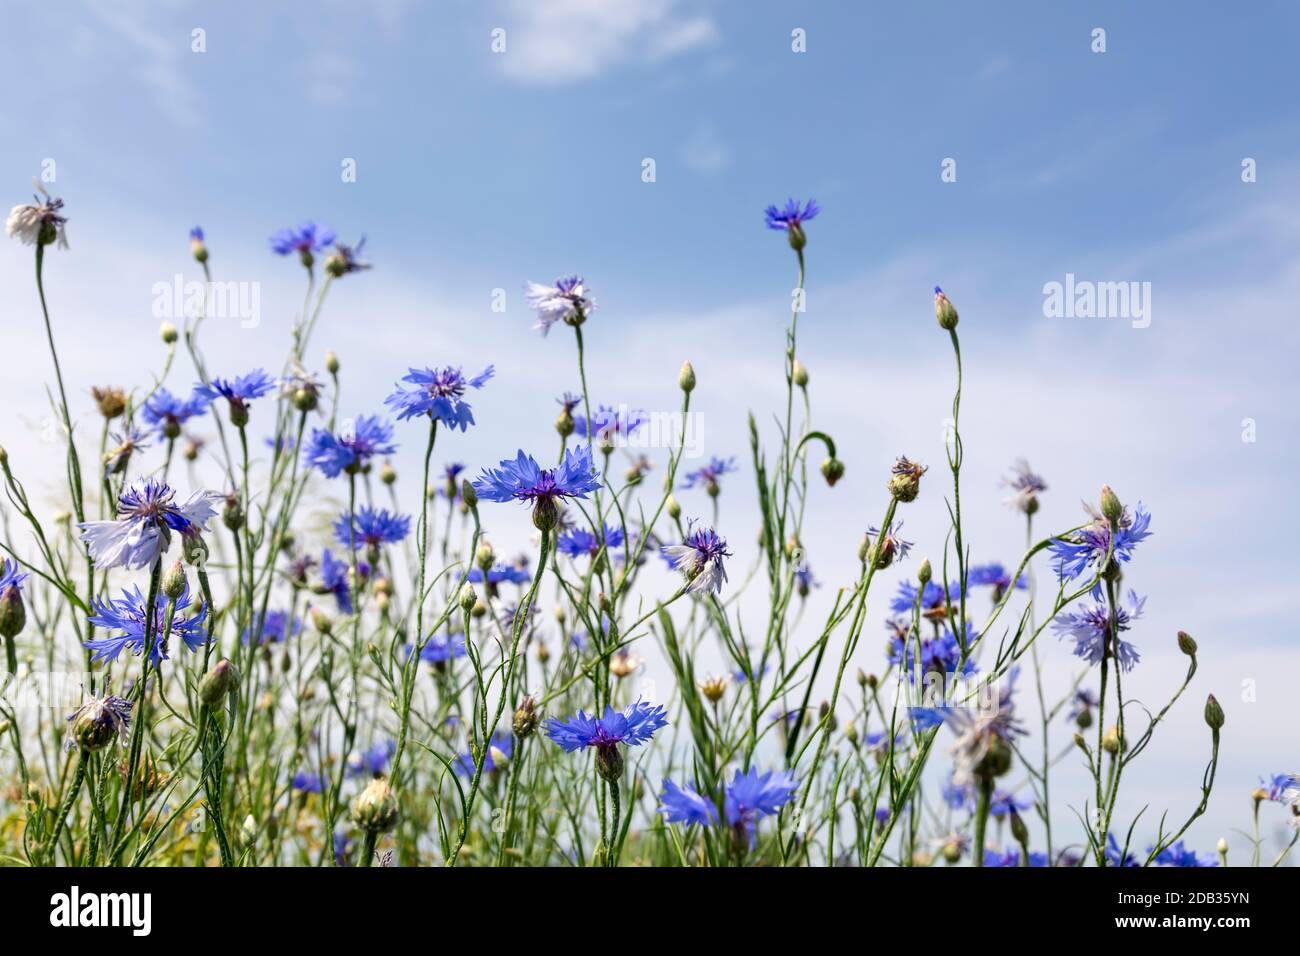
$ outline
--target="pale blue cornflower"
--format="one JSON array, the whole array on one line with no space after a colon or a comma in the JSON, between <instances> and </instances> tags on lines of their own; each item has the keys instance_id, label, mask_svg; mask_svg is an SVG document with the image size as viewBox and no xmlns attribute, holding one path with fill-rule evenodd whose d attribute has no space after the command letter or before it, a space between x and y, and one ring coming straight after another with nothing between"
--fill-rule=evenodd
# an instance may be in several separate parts
<instances>
[{"instance_id":1,"label":"pale blue cornflower","mask_svg":"<svg viewBox=\"0 0 1300 956\"><path fill-rule=\"evenodd\" d=\"M526 284L525 293L530 306L539 315L537 327L544 337L555 322L561 321L574 326L581 325L597 306L583 279L575 274L558 278L554 285L549 286L530 281Z\"/></svg>"},{"instance_id":2,"label":"pale blue cornflower","mask_svg":"<svg viewBox=\"0 0 1300 956\"><path fill-rule=\"evenodd\" d=\"M1028 515L1036 513L1039 508L1038 495L1048 487L1044 479L1032 471L1028 462L1021 457L1014 462L1012 474L1002 480L1002 485L1010 489L1012 493L1004 500L1004 504Z\"/></svg>"},{"instance_id":3,"label":"pale blue cornflower","mask_svg":"<svg viewBox=\"0 0 1300 956\"><path fill-rule=\"evenodd\" d=\"M715 456L705 465L689 472L685 476L684 488L689 489L702 486L710 497L717 497L720 492L720 484L719 480L723 475L738 471L734 458L723 459Z\"/></svg>"},{"instance_id":4,"label":"pale blue cornflower","mask_svg":"<svg viewBox=\"0 0 1300 956\"><path fill-rule=\"evenodd\" d=\"M175 493L168 485L150 478L136 481L120 495L117 505L117 518L109 521L81 522L78 527L96 568L103 569L122 567L136 569L152 565L170 547L172 532L179 532L183 539L196 539L205 528L206 522L217 513L214 503L218 496L208 492L195 492L181 505L174 503Z\"/></svg>"},{"instance_id":5,"label":"pale blue cornflower","mask_svg":"<svg viewBox=\"0 0 1300 956\"><path fill-rule=\"evenodd\" d=\"M104 459L104 477L125 472L131 458L135 452L147 449L149 445L146 441L147 433L128 426L120 433L114 433L110 435L111 450L106 453Z\"/></svg>"},{"instance_id":6,"label":"pale blue cornflower","mask_svg":"<svg viewBox=\"0 0 1300 956\"><path fill-rule=\"evenodd\" d=\"M689 583L687 589L691 592L710 592L719 593L727 579L724 560L732 555L727 549L726 541L711 528L690 529L683 544L662 547L662 552L670 560L672 568L684 572Z\"/></svg>"},{"instance_id":7,"label":"pale blue cornflower","mask_svg":"<svg viewBox=\"0 0 1300 956\"><path fill-rule=\"evenodd\" d=\"M1121 668L1128 673L1140 660L1140 654L1130 642L1117 638L1112 641L1110 611L1106 605L1099 604L1079 610L1061 614L1052 624L1060 637L1067 637L1075 641L1074 655L1093 664L1099 663L1108 652L1117 659ZM1146 601L1130 589L1127 595L1127 606L1117 606L1115 613L1115 626L1118 634L1129 630L1133 621L1141 617Z\"/></svg>"},{"instance_id":8,"label":"pale blue cornflower","mask_svg":"<svg viewBox=\"0 0 1300 956\"><path fill-rule=\"evenodd\" d=\"M974 780L979 767L995 746L1010 749L1018 737L1024 736L1027 732L1015 714L1014 687L1019 669L1012 667L1000 691L995 706L957 707L910 707L911 716L918 729L929 729L945 723L957 738L950 751L953 757L952 781L959 786L969 785Z\"/></svg>"}]
</instances>

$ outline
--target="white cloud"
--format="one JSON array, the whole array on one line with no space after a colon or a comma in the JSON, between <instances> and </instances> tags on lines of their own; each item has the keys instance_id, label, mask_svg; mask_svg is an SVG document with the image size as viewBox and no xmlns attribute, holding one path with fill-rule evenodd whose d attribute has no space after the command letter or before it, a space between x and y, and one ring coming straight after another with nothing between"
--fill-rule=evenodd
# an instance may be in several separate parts
<instances>
[{"instance_id":1,"label":"white cloud","mask_svg":"<svg viewBox=\"0 0 1300 956\"><path fill-rule=\"evenodd\" d=\"M726 168L730 161L729 151L719 138L712 126L701 126L687 141L682 148L682 160L688 168L701 173L713 173Z\"/></svg>"},{"instance_id":2,"label":"white cloud","mask_svg":"<svg viewBox=\"0 0 1300 956\"><path fill-rule=\"evenodd\" d=\"M505 9L502 25L507 31L507 51L497 58L504 73L518 82L540 85L559 85L590 79L612 69L632 63L652 63L698 49L715 41L718 29L709 15L688 13L680 0L556 0L546 3L512 0Z\"/></svg>"},{"instance_id":3,"label":"white cloud","mask_svg":"<svg viewBox=\"0 0 1300 956\"><path fill-rule=\"evenodd\" d=\"M324 50L318 50L312 54L303 67L306 88L312 99L321 104L333 105L345 102L351 99L355 85L360 75L360 67L356 61L344 55Z\"/></svg>"}]
</instances>

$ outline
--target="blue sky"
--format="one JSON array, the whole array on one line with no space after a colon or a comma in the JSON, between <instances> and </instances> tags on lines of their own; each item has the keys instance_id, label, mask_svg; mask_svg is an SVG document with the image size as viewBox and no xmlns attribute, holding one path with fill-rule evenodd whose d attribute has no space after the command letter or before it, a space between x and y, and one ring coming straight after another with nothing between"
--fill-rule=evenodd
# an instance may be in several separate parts
<instances>
[{"instance_id":1,"label":"blue sky","mask_svg":"<svg viewBox=\"0 0 1300 956\"><path fill-rule=\"evenodd\" d=\"M549 439L553 396L574 385L568 339L537 340L519 293L523 281L583 271L601 304L589 331L596 398L671 409L677 366L689 357L699 370L706 453L743 455L746 411L766 422L780 400L780 352L794 268L782 238L762 228L761 208L789 196L815 196L826 210L809 228L809 298L800 351L812 371L816 422L837 437L850 473L836 490L817 489L806 545L827 585L812 600L819 608L852 573L858 536L882 509L880 476L899 452L940 465L952 359L931 315L930 287L941 282L960 308L966 359L967 507L978 558L1014 559L1022 531L998 502L997 477L1021 454L1049 477L1043 522L1068 527L1104 480L1153 508L1155 534L1129 581L1149 598L1134 692L1153 704L1177 681L1176 629L1196 633L1205 659L1193 690L1133 778L1133 801L1189 806L1205 750L1199 702L1213 688L1230 716L1220 790L1195 835L1205 847L1246 821L1254 778L1295 758L1290 685L1300 673L1294 621L1297 395L1295 377L1300 126L1295 116L1292 46L1300 15L1287 3L900 4L568 0L559 3L319 4L309 13L286 4L5 4L0 51L23 86L0 111L0 180L17 203L45 159L55 159L73 247L50 263L51 303L72 381L143 380L158 363L151 286L189 268L184 234L197 222L207 230L217 278L261 282L263 321L256 329L214 328L208 345L218 366L276 365L301 296L300 269L268 255L264 238L277 227L315 216L351 240L364 233L377 268L332 292L319 344L343 355L352 411L373 410L407 363L497 363L499 378L474 401L482 423L450 453L477 466ZM9 353L33 357L7 374L5 446L55 493L57 450L41 440L46 364L26 256L15 245L0 255L0 305ZM1152 282L1152 323L1044 317L1042 287L1070 272L1086 280ZM942 548L944 512L938 483L906 516L923 554ZM741 479L723 506L725 531L748 546L755 518ZM523 516L511 515L498 534L524 540ZM957 182L940 182L943 159L956 159ZM343 159L357 160L357 182L340 181ZM206 53L191 53L192 29L206 30ZM807 52L791 52L792 29L806 30ZM1095 27L1106 29L1106 53L1089 49ZM1241 182L1244 158L1257 161L1257 182ZM508 293L506 313L488 308L496 288ZM506 53L490 52L495 28L506 30ZM656 182L641 181L643 159L656 161ZM404 449L397 467L414 473L414 449ZM1257 441L1242 442L1243 419L1255 421Z\"/></svg>"}]
</instances>

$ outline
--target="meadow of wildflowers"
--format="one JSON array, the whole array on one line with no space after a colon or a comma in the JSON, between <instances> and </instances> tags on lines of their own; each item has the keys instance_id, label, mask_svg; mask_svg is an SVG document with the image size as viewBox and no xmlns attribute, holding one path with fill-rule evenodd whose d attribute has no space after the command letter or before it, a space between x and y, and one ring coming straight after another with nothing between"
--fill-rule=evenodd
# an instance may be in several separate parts
<instances>
[{"instance_id":1,"label":"meadow of wildflowers","mask_svg":"<svg viewBox=\"0 0 1300 956\"><path fill-rule=\"evenodd\" d=\"M495 427L472 409L477 391L513 387L493 369L490 341L468 366L438 354L395 357L384 407L355 408L344 359L320 348L333 284L373 282L362 242L347 246L329 226L308 221L270 236L267 268L298 269L305 289L301 311L283 319L284 360L276 367L213 368L204 353L207 293L179 327L165 322L152 381L64 382L60 351L87 346L60 340L49 286L75 280L66 232L73 211L40 187L7 216L8 254L35 259L30 315L47 334L51 400L67 455L58 510L38 505L25 488L36 480L0 450L6 494L0 602L7 693L0 700L0 860L14 866L745 866L1204 867L1228 863L1226 846L1190 845L1184 836L1215 792L1224 709L1197 679L1199 646L1190 634L1141 636L1143 547L1164 517L1134 489L1111 490L1099 455L1096 499L1069 528L1035 524L1049 482L1024 461L1008 463L1004 504L1023 526L1024 552L1012 565L989 562L963 522L963 509L1000 507L984 489L963 488L961 334L981 335L939 285L932 289L935 345L952 351L952 388L935 413L951 413L944 458L920 462L904 447L867 500L836 499L833 488L854 462L854 437L821 431L799 343L805 269L822 206L793 198L734 228L772 230L771 268L787 267L796 285L783 354L771 356L784 381L784 403L736 425L748 454L688 463L683 452L693 400L714 387L685 362L670 390L679 408L659 458L618 456L652 417L587 388L586 342L619 333L616 317L597 306L598 283L576 274L522 283L540 338L537 359L578 389L518 410L535 427L528 445L476 463L459 460L457 433ZM1200 783L1181 805L1120 811L1128 771L1174 722L1199 726L1205 744ZM824 619L804 617L804 598L820 586L800 539L816 485L859 544L856 579L837 590ZM1282 864L1297 838L1274 848L1259 836L1261 814L1300 822L1300 779L1281 767L1254 792L1253 857L1254 865ZM1133 700L1123 687L1149 639L1176 641L1185 662L1159 701ZM211 290L221 248L197 227L189 233L191 265ZM534 529L527 554L498 553L495 532L522 510ZM907 512L929 506L949 516L942 540L910 541ZM726 494L756 496L761 527L732 527L721 502ZM403 445L421 450L422 472L398 477L389 459ZM1063 791L1053 783L1063 762L1086 768L1088 787ZM1069 670L1065 696L1045 694L1044 669ZM886 633L868 633L867 608L889 608ZM344 502L324 523L310 519L314 501ZM78 426L91 401L100 429ZM641 680L651 661L669 680ZM696 665L722 656L719 674ZM903 572L891 590L878 573Z\"/></svg>"}]
</instances>

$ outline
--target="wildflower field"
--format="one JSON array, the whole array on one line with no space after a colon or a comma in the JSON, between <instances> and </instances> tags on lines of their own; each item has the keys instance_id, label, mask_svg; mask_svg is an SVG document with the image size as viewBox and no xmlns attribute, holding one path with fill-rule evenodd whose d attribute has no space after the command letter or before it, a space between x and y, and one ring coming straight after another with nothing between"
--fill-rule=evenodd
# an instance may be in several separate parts
<instances>
[{"instance_id":1,"label":"wildflower field","mask_svg":"<svg viewBox=\"0 0 1300 956\"><path fill-rule=\"evenodd\" d=\"M924 325L950 376L945 388L894 396L944 424L905 447L866 450L862 433L828 425L805 342L834 336L815 310L819 230L838 209L772 182L773 204L719 227L724 234L766 233L763 259L743 268L783 308L763 373L778 391L756 391L747 418L702 420L718 396L744 394L753 371L674 339L683 362L651 368L658 390L635 404L591 358L626 334L595 273L511 277L500 324L528 345L545 393L495 365L493 335L460 338L455 355L426 347L421 314L373 317L411 330L384 370L356 371L335 343L334 300L384 284L383 234L335 231L333 210L270 234L260 268L294 288L292 309L264 317L244 360L228 346L243 287L222 277L224 235L191 223L214 199L161 213L175 231L174 256L155 270L176 277L175 303L155 334L130 333L149 374L129 380L107 361L94 381L65 378L68 357L94 351L95 342L60 334L82 257L74 185L38 175L31 194L13 181L3 257L20 261L31 286L10 291L6 325L38 329L45 348L21 357L45 378L44 395L3 393L7 403L45 403L58 472L39 473L0 447L0 625L5 657L0 708L0 864L16 867L1144 867L1287 866L1300 833L1300 778L1285 764L1226 781L1219 766L1237 695L1197 673L1212 647L1191 615L1175 632L1145 630L1144 560L1165 526L1190 521L1109 474L1122 451L1098 440L1089 474L1040 473L1036 433L1021 431L1024 459L1005 461L1001 488L969 481L966 344L992 334L955 284L912 289L900 323ZM1151 806L1133 781L1173 728L1196 746L1179 760L1178 800ZM1180 652L1154 679L1160 695L1138 699L1129 686L1155 643ZM1197 824L1226 787L1239 833L1233 845ZM1045 506L1060 484L1092 490L1072 520ZM833 516L838 542L815 553L806 530L814 512ZM546 260L572 268L563 229L553 234ZM1085 421L1091 396L1083 386L1060 420ZM996 542L972 534L972 513L1001 522ZM856 419L890 416L890 401L863 400ZM484 414L481 397L509 394L510 413ZM376 374L388 397L370 402Z\"/></svg>"}]
</instances>

